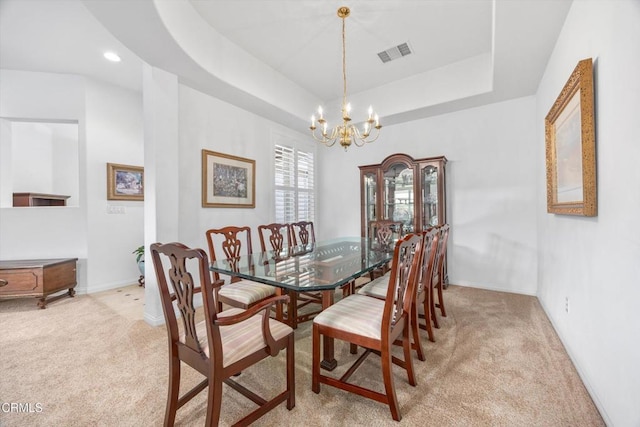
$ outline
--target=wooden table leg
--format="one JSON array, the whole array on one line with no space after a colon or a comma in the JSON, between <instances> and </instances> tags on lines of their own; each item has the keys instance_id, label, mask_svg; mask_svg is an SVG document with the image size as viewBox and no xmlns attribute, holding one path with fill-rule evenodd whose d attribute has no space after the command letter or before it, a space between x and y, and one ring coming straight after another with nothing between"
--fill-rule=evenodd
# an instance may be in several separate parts
<instances>
[{"instance_id":1,"label":"wooden table leg","mask_svg":"<svg viewBox=\"0 0 640 427\"><path fill-rule=\"evenodd\" d=\"M323 359L320 364L323 369L330 371L334 370L337 366L337 362L335 358L334 349L334 339L323 335ZM333 288L332 290L326 290L322 291L322 305L323 311L334 304L334 292Z\"/></svg>"},{"instance_id":2,"label":"wooden table leg","mask_svg":"<svg viewBox=\"0 0 640 427\"><path fill-rule=\"evenodd\" d=\"M294 329L297 329L298 321L298 313L297 309L298 303L298 293L294 290L289 291L290 300L289 304L288 313L289 326Z\"/></svg>"}]
</instances>

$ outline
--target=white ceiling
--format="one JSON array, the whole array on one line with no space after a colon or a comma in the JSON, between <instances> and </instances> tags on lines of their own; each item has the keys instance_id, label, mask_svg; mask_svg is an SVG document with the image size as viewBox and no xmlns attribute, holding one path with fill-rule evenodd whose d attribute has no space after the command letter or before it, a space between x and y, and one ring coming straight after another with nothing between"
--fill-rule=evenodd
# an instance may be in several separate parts
<instances>
[{"instance_id":1,"label":"white ceiling","mask_svg":"<svg viewBox=\"0 0 640 427\"><path fill-rule=\"evenodd\" d=\"M0 68L81 74L135 90L141 89L141 69L144 62L178 75L182 82L271 119L300 130L306 129L307 119L318 103L330 104L342 95L341 20L335 14L339 6L349 6L352 14L346 20L348 98L374 103L386 125L449 111L534 94L572 0L156 0L0 0ZM415 53L385 64L379 60L376 53L407 41ZM101 57L104 50L114 50L122 56L122 63L109 63Z\"/></svg>"},{"instance_id":2,"label":"white ceiling","mask_svg":"<svg viewBox=\"0 0 640 427\"><path fill-rule=\"evenodd\" d=\"M337 8L348 3L352 14L346 19L347 73L350 92L359 92L478 55L491 52L492 25L492 0L459 1L454 0L442 1L371 1L291 1L287 2L223 0L219 1L189 0L204 19L221 34L249 53L322 99L339 98L342 94L341 37L342 21L337 15ZM377 53L408 41L415 54L384 64L378 58ZM287 5L274 8L274 4Z\"/></svg>"}]
</instances>

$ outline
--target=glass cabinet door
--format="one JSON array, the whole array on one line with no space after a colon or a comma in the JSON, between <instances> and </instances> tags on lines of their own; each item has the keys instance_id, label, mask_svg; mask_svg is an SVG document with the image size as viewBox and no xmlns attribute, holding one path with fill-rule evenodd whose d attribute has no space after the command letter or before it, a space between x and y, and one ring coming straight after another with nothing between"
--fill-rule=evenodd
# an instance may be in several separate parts
<instances>
[{"instance_id":1,"label":"glass cabinet door","mask_svg":"<svg viewBox=\"0 0 640 427\"><path fill-rule=\"evenodd\" d=\"M438 204L439 200L438 195L438 167L431 165L421 168L422 192L422 224L425 229L434 226L439 225L443 218L439 218L439 212L440 212Z\"/></svg>"},{"instance_id":2,"label":"glass cabinet door","mask_svg":"<svg viewBox=\"0 0 640 427\"><path fill-rule=\"evenodd\" d=\"M383 189L384 193L383 206L383 219L395 221L399 221L403 223L403 233L409 233L414 231L414 214L415 210L414 181L414 168L404 163L395 163L383 172L384 185Z\"/></svg>"},{"instance_id":3,"label":"glass cabinet door","mask_svg":"<svg viewBox=\"0 0 640 427\"><path fill-rule=\"evenodd\" d=\"M377 173L374 171L363 174L363 209L365 224L369 224L369 222L378 219L376 210L377 202ZM364 227L365 237L369 237L368 234L369 232L368 227Z\"/></svg>"}]
</instances>

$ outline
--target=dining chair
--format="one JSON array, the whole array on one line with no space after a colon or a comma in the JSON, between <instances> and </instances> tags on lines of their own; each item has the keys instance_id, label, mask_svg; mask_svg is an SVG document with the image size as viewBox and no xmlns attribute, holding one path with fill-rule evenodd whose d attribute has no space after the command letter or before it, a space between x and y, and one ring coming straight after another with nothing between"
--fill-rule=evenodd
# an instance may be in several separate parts
<instances>
[{"instance_id":1,"label":"dining chair","mask_svg":"<svg viewBox=\"0 0 640 427\"><path fill-rule=\"evenodd\" d=\"M271 251L276 255L284 251L285 248L291 245L289 229L289 225L282 223L273 223L269 224L258 225L258 231L262 252Z\"/></svg>"},{"instance_id":2,"label":"dining chair","mask_svg":"<svg viewBox=\"0 0 640 427\"><path fill-rule=\"evenodd\" d=\"M276 294L276 287L240 278L232 275L228 284L223 285L224 281L217 272L212 272L215 285L215 299L218 304L218 310L222 311L222 303L235 307L246 309ZM234 271L239 271L240 256L252 254L251 231L250 227L242 227L228 226L218 229L210 229L205 232L208 244L210 258L213 263L218 260L216 248L224 253L224 257L229 263Z\"/></svg>"},{"instance_id":3,"label":"dining chair","mask_svg":"<svg viewBox=\"0 0 640 427\"><path fill-rule=\"evenodd\" d=\"M312 222L304 221L286 224L278 223L267 224L258 226L262 252L272 251L277 262L287 262L279 258L280 254L284 254L285 248L292 248L300 244L306 245L311 243L315 243L315 234ZM282 317L280 318L293 328L296 329L299 323L310 320L321 311L322 303L322 296L321 292L288 292L284 289L279 291L283 293L288 293L290 300L287 306L286 312L278 312ZM302 311L302 309L312 304L316 304L320 306L315 309ZM297 255L300 253L294 253L291 255Z\"/></svg>"},{"instance_id":4,"label":"dining chair","mask_svg":"<svg viewBox=\"0 0 640 427\"><path fill-rule=\"evenodd\" d=\"M369 236L372 247L375 250L389 250L394 247L395 242L403 236L403 224L401 221L383 220L373 220L369 222ZM387 273L390 269L390 264L388 263L377 269L373 270L370 274L371 281L372 280Z\"/></svg>"},{"instance_id":5,"label":"dining chair","mask_svg":"<svg viewBox=\"0 0 640 427\"><path fill-rule=\"evenodd\" d=\"M169 359L169 383L164 422L164 426L174 426L177 410L208 386L206 426L218 426L220 415L224 383L257 404L257 408L241 419L236 425L248 425L284 401L290 411L295 405L295 385L294 334L290 327L269 317L270 308L275 304L285 302L288 296L273 297L247 310L232 308L220 313L215 302L207 255L203 249L191 249L180 243L153 243L150 248L168 333ZM276 357L281 350L286 350L286 389L269 400L262 398L231 378L269 356ZM180 396L181 363L187 364L206 378L189 391ZM197 308L193 298L199 292L202 296L203 304ZM203 320L196 323L201 316L203 310Z\"/></svg>"},{"instance_id":6,"label":"dining chair","mask_svg":"<svg viewBox=\"0 0 640 427\"><path fill-rule=\"evenodd\" d=\"M385 301L359 294L350 295L324 310L313 321L312 349L313 353L312 374L312 392L319 393L321 383L333 386L388 405L394 420L400 421L401 416L396 395L392 365L396 364L406 370L409 384L415 386L416 382L411 353L410 333L411 323L411 302L416 291L415 282L422 245L422 236L418 234L409 234L395 244L392 266ZM365 349L363 353L340 379L321 374L320 357L321 337L340 339ZM385 394L347 381L368 356L372 352L380 355ZM401 338L404 356L403 360L392 356L393 343Z\"/></svg>"},{"instance_id":7,"label":"dining chair","mask_svg":"<svg viewBox=\"0 0 640 427\"><path fill-rule=\"evenodd\" d=\"M437 261L435 268L434 266L431 291L431 314L435 328L439 328L439 323L437 317L436 308L439 308L441 316L446 317L446 311L443 298L443 284L445 275L444 272L444 264L446 257L447 248L450 226L449 224L444 224L438 227L438 238ZM434 292L437 292L438 298L438 303L435 302Z\"/></svg>"},{"instance_id":8,"label":"dining chair","mask_svg":"<svg viewBox=\"0 0 640 427\"><path fill-rule=\"evenodd\" d=\"M295 246L300 245L304 245L313 244L316 242L313 222L309 221L299 221L288 224L290 228L289 232L291 237L291 245Z\"/></svg>"},{"instance_id":9,"label":"dining chair","mask_svg":"<svg viewBox=\"0 0 640 427\"><path fill-rule=\"evenodd\" d=\"M419 268L416 279L416 291L415 298L412 304L411 320L412 324L413 342L412 347L416 352L420 361L426 360L420 338L419 330L424 329L427 331L429 340L433 342L435 341L431 324L430 314L431 310L431 282L433 275L433 270L436 264L437 242L438 230L433 227L421 233L423 236L421 258L419 262ZM358 293L364 295L381 299L385 299L389 282L387 274L372 281L366 284L358 290ZM424 325L419 322L420 312L426 320Z\"/></svg>"}]
</instances>

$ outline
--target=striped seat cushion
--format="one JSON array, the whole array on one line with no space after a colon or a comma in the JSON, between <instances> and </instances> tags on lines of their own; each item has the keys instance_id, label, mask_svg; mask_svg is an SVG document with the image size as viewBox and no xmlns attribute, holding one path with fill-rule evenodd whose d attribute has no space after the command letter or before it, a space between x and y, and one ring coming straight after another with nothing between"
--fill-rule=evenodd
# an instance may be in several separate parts
<instances>
[{"instance_id":1,"label":"striped seat cushion","mask_svg":"<svg viewBox=\"0 0 640 427\"><path fill-rule=\"evenodd\" d=\"M227 326L221 326L220 330L223 352L223 366L228 366L254 352L266 347L262 332L262 314L259 313L246 320L236 324ZM269 319L270 332L276 341L292 333L293 329L288 326L274 319ZM207 356L211 355L207 343L207 337L205 320L196 324L196 332L201 346ZM235 308L231 308L219 313L218 317L232 316L245 310ZM184 343L184 335L181 335L180 341Z\"/></svg>"},{"instance_id":2,"label":"striped seat cushion","mask_svg":"<svg viewBox=\"0 0 640 427\"><path fill-rule=\"evenodd\" d=\"M384 310L385 301L358 294L355 294L341 300L337 303L331 306L316 316L313 323L368 337L380 340L381 336L382 319Z\"/></svg>"},{"instance_id":3,"label":"striped seat cushion","mask_svg":"<svg viewBox=\"0 0 640 427\"><path fill-rule=\"evenodd\" d=\"M256 302L275 294L276 287L247 280L242 280L240 281L224 285L219 290L219 295L225 298L244 304L248 306Z\"/></svg>"},{"instance_id":4,"label":"striped seat cushion","mask_svg":"<svg viewBox=\"0 0 640 427\"><path fill-rule=\"evenodd\" d=\"M388 286L390 276L390 272L384 275L373 280L369 282L363 286L358 290L358 294L364 295L377 298L384 299L386 298Z\"/></svg>"}]
</instances>

